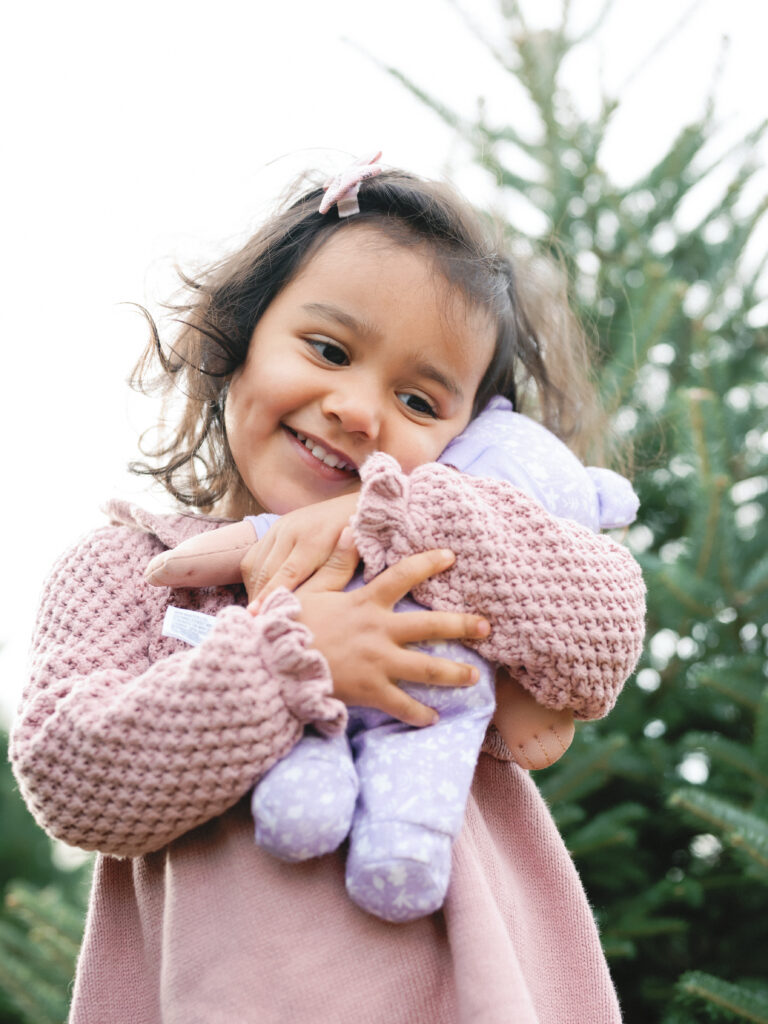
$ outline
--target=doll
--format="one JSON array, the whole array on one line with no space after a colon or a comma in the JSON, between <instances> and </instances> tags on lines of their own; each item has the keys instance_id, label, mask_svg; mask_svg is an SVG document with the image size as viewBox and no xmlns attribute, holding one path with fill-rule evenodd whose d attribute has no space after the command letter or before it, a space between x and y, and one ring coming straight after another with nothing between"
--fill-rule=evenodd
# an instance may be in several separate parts
<instances>
[{"instance_id":1,"label":"doll","mask_svg":"<svg viewBox=\"0 0 768 1024\"><path fill-rule=\"evenodd\" d=\"M476 666L480 680L471 688L404 687L440 713L438 724L421 729L412 728L373 708L350 708L347 734L331 738L307 729L302 740L257 783L251 796L257 844L284 860L299 861L332 852L350 835L345 881L350 897L364 909L390 921L405 921L431 913L442 904L449 879L451 845L461 826L467 796L478 755L495 708L495 662L507 665L536 698L545 692L533 673L515 671L512 639L505 639L504 615L494 617L488 604L497 601L500 580L483 570L480 576L464 573L460 606L489 617L496 633L486 645L445 642L423 645L425 650ZM445 476L444 514L455 525L438 544L426 539L419 547L449 546L457 553L457 572L476 561L501 563L515 548L515 535L489 539L482 556L472 551L479 533L460 539L465 509L451 497L463 474L478 479L477 486L510 486L524 492L550 512L594 531L628 525L635 517L638 501L628 481L610 470L584 467L568 448L543 426L513 411L508 400L497 396L442 453L439 467L418 467L408 479L393 459L378 452L361 469L363 486L386 497L384 519L354 517L355 537L368 577L407 553L403 548L414 529L405 525L417 509L419 474L433 470ZM151 560L146 578L156 585L187 586L223 584L239 581L239 565L247 546L264 536L277 517L266 513L189 540ZM529 715L532 728L542 733L550 728L563 751L570 740L559 697L547 692L544 707L527 696L518 706ZM397 604L400 611L419 607L410 597ZM588 707L574 707L578 717L596 717Z\"/></svg>"}]
</instances>

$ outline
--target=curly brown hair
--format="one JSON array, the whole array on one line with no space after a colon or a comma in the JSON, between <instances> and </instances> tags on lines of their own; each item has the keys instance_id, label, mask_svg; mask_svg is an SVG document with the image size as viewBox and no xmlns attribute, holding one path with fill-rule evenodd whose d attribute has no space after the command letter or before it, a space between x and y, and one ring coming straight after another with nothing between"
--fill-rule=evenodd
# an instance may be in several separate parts
<instances>
[{"instance_id":1,"label":"curly brown hair","mask_svg":"<svg viewBox=\"0 0 768 1024\"><path fill-rule=\"evenodd\" d=\"M495 351L474 399L473 416L497 393L509 397L516 409L540 420L582 457L594 451L603 435L603 417L590 371L589 344L569 305L562 275L538 261L513 260L504 251L502 235L449 186L399 171L388 171L360 185L360 213L344 221L334 209L323 215L317 212L323 189L306 175L301 188L237 251L192 277L179 273L185 290L181 301L165 305L180 326L170 344L164 346L156 322L144 308L151 336L130 380L135 389L164 397L160 439L150 445L144 436L139 447L147 461L131 463L131 472L153 476L183 505L210 512L225 499L242 504L244 488L233 461L226 436L224 412L228 383L244 362L253 330L267 307L306 262L333 234L364 223L373 225L398 245L421 245L431 254L436 268L451 285L460 289L470 306L488 312L497 326Z\"/></svg>"}]
</instances>

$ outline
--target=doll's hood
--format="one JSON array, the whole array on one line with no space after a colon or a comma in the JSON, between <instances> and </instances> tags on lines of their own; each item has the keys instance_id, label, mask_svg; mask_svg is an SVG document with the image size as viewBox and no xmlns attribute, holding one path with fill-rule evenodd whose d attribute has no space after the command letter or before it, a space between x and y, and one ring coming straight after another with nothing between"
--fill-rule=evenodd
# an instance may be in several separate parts
<instances>
[{"instance_id":1,"label":"doll's hood","mask_svg":"<svg viewBox=\"0 0 768 1024\"><path fill-rule=\"evenodd\" d=\"M555 515L578 522L594 531L629 526L636 516L640 502L628 479L610 470L598 467L585 467L571 450L545 426L513 410L510 400L496 395L484 409L446 448L439 461L473 476L488 477L504 481L522 489Z\"/></svg>"},{"instance_id":2,"label":"doll's hood","mask_svg":"<svg viewBox=\"0 0 768 1024\"><path fill-rule=\"evenodd\" d=\"M226 519L211 517L193 513L159 513L151 512L127 501L115 499L108 502L102 509L112 525L122 525L131 527L154 536L167 547L172 548L188 538L213 530L232 521Z\"/></svg>"}]
</instances>

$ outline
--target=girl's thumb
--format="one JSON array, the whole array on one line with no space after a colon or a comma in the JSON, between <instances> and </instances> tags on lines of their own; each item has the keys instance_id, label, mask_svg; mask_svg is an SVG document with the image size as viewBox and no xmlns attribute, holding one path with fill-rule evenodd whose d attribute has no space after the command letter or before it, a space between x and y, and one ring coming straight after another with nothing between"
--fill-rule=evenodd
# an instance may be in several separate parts
<instances>
[{"instance_id":1,"label":"girl's thumb","mask_svg":"<svg viewBox=\"0 0 768 1024\"><path fill-rule=\"evenodd\" d=\"M351 526L345 526L334 549L325 563L313 575L303 588L314 591L321 590L342 590L350 581L354 575L359 561L359 554L355 546L353 532Z\"/></svg>"}]
</instances>

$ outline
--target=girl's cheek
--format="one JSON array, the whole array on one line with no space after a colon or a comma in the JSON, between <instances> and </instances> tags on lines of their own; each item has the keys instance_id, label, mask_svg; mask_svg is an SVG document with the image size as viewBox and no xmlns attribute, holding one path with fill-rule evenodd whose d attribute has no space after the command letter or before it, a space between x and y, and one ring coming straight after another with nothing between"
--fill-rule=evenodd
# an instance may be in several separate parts
<instances>
[{"instance_id":1,"label":"girl's cheek","mask_svg":"<svg viewBox=\"0 0 768 1024\"><path fill-rule=\"evenodd\" d=\"M429 444L423 444L416 446L409 446L403 457L398 459L404 473L408 474L418 467L427 463L437 461L441 453L446 446L448 442L447 440L444 444L441 442Z\"/></svg>"}]
</instances>

